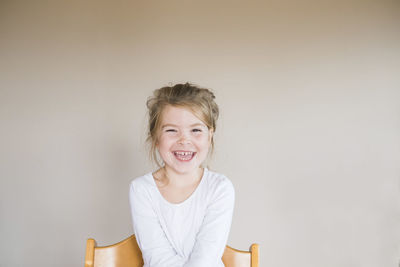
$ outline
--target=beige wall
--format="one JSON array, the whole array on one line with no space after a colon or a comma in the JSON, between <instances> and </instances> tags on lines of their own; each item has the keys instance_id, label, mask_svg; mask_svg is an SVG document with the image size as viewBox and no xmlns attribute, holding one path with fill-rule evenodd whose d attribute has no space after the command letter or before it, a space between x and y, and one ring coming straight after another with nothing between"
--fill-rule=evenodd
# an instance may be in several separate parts
<instances>
[{"instance_id":1,"label":"beige wall","mask_svg":"<svg viewBox=\"0 0 400 267\"><path fill-rule=\"evenodd\" d=\"M86 239L93 236L103 245L118 241L132 233L128 197L128 185L130 180L151 170L143 145L145 124L145 100L153 89L169 83L190 81L214 89L222 112L216 137L217 147L212 168L229 176L236 187L237 201L229 243L240 249L247 249L252 241L261 244L261 266L286 267L381 267L398 266L400 247L399 169L400 153L400 31L400 5L397 1L82 1L0 1L0 8L0 266L82 266Z\"/></svg>"}]
</instances>

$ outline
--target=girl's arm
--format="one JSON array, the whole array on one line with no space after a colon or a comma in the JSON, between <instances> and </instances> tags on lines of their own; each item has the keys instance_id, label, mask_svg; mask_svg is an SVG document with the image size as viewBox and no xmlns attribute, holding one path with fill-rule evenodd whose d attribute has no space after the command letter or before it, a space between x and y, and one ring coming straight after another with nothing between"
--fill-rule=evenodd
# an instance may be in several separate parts
<instances>
[{"instance_id":1,"label":"girl's arm","mask_svg":"<svg viewBox=\"0 0 400 267\"><path fill-rule=\"evenodd\" d=\"M234 206L235 194L234 188L230 180L225 177L212 194L212 198L206 212L204 220L196 238L196 241L189 259L183 266L186 267L194 267L217 266L221 259L225 249L231 225Z\"/></svg>"},{"instance_id":2,"label":"girl's arm","mask_svg":"<svg viewBox=\"0 0 400 267\"><path fill-rule=\"evenodd\" d=\"M132 181L130 188L130 192L129 194L132 218L134 227L134 232L139 246L141 250L145 266L156 267L182 267L185 262L183 258L177 255L177 254L170 244L160 224L156 214L153 209L150 196L144 186L137 185L136 187Z\"/></svg>"}]
</instances>

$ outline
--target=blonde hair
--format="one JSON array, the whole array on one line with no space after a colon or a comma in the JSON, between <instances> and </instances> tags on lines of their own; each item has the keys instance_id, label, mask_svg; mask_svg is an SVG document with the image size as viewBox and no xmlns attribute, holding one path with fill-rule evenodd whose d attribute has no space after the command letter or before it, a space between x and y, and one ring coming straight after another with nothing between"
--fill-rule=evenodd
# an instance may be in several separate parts
<instances>
[{"instance_id":1,"label":"blonde hair","mask_svg":"<svg viewBox=\"0 0 400 267\"><path fill-rule=\"evenodd\" d=\"M157 156L157 151L156 147L159 135L160 126L162 118L162 113L165 107L169 105L179 107L187 108L207 126L209 130L216 131L216 124L219 114L219 109L214 100L215 96L210 90L198 87L195 85L188 83L183 84L177 84L173 86L168 86L157 89L153 92L153 96L149 97L147 101L148 115L149 115L148 122L148 132L146 141L150 144L150 159L160 167L162 166ZM211 139L211 153L214 149L214 141L212 136Z\"/></svg>"}]
</instances>

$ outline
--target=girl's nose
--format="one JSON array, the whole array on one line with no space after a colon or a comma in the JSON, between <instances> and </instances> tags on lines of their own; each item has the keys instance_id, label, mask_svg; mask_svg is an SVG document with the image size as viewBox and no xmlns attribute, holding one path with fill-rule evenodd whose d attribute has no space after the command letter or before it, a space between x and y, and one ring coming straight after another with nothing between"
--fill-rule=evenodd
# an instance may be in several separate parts
<instances>
[{"instance_id":1,"label":"girl's nose","mask_svg":"<svg viewBox=\"0 0 400 267\"><path fill-rule=\"evenodd\" d=\"M190 140L186 134L181 134L179 139L178 142L180 144L185 144L190 143Z\"/></svg>"}]
</instances>

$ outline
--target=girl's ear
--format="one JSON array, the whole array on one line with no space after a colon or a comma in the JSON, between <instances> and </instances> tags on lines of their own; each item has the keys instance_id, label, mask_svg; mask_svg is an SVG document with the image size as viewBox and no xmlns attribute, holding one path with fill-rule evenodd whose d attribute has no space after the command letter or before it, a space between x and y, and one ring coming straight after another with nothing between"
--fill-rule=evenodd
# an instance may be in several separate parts
<instances>
[{"instance_id":1,"label":"girl's ear","mask_svg":"<svg viewBox=\"0 0 400 267\"><path fill-rule=\"evenodd\" d=\"M154 142L155 144L155 146L158 150L159 144L160 134L159 130L156 134Z\"/></svg>"}]
</instances>

